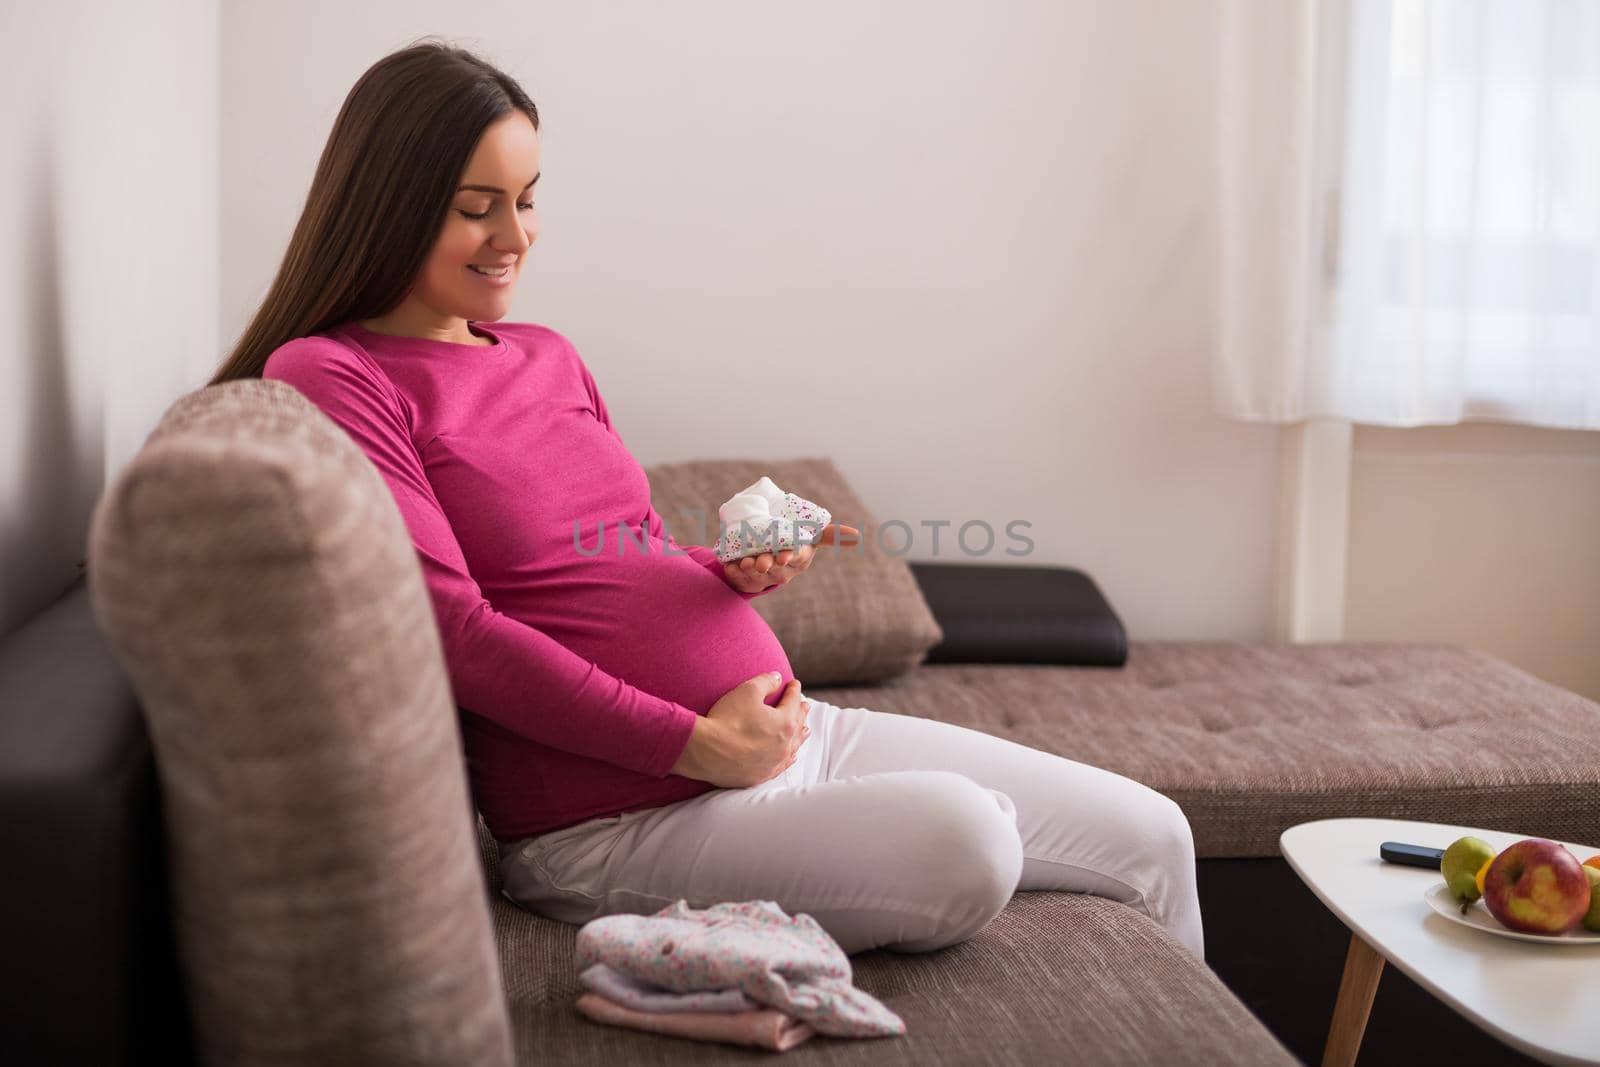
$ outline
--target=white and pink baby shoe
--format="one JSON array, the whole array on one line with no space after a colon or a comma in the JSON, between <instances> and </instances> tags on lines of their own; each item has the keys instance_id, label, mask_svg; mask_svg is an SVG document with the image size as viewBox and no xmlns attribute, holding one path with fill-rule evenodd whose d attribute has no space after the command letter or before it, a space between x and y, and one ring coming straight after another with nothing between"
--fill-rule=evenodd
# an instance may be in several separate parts
<instances>
[{"instance_id":1,"label":"white and pink baby shoe","mask_svg":"<svg viewBox=\"0 0 1600 1067\"><path fill-rule=\"evenodd\" d=\"M765 552L777 552L814 543L831 520L830 512L819 505L777 487L769 477L763 476L756 482L737 493L719 507L720 533L714 548L717 558L725 563Z\"/></svg>"}]
</instances>

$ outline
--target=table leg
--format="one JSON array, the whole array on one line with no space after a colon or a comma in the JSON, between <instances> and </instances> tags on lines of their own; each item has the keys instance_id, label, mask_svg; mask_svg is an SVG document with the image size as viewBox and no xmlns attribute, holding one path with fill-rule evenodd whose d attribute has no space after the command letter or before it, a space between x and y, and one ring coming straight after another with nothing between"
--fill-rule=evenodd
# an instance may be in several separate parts
<instances>
[{"instance_id":1,"label":"table leg","mask_svg":"<svg viewBox=\"0 0 1600 1067\"><path fill-rule=\"evenodd\" d=\"M1384 958L1356 934L1352 933L1321 1067L1351 1067L1355 1063L1374 997L1384 964Z\"/></svg>"}]
</instances>

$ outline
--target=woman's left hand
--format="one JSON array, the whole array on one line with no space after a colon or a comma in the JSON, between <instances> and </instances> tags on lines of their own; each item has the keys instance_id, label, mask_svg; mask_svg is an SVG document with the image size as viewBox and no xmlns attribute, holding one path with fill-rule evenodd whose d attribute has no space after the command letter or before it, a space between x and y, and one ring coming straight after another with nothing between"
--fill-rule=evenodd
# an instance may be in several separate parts
<instances>
[{"instance_id":1,"label":"woman's left hand","mask_svg":"<svg viewBox=\"0 0 1600 1067\"><path fill-rule=\"evenodd\" d=\"M859 536L859 529L846 525L831 523L821 531L814 544L803 545L796 549L784 549L776 554L765 552L730 562L724 565L725 577L731 587L742 593L758 593L772 586L785 585L811 565L816 551L815 545L835 544L840 536Z\"/></svg>"}]
</instances>

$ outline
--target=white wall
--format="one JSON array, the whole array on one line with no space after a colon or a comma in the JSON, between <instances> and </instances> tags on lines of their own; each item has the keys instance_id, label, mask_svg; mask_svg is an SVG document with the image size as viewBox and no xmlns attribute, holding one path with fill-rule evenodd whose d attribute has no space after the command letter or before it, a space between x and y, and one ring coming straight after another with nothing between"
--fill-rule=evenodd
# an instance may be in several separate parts
<instances>
[{"instance_id":1,"label":"white wall","mask_svg":"<svg viewBox=\"0 0 1600 1067\"><path fill-rule=\"evenodd\" d=\"M84 559L89 514L108 477L129 459L171 400L203 380L217 350L217 12L211 0L151 0L136 5L62 0L0 7L0 37L7 57L0 65L0 198L9 222L0 255L0 634L14 628L70 585Z\"/></svg>"},{"instance_id":2,"label":"white wall","mask_svg":"<svg viewBox=\"0 0 1600 1067\"><path fill-rule=\"evenodd\" d=\"M1435 641L1479 648L1572 691L1600 701L1600 433L1476 422L1409 429L1356 427L1351 472L1351 510L1345 632L1346 639Z\"/></svg>"},{"instance_id":3,"label":"white wall","mask_svg":"<svg viewBox=\"0 0 1600 1067\"><path fill-rule=\"evenodd\" d=\"M831 455L882 519L949 520L938 558L958 559L953 527L980 518L1003 533L992 559L1002 563L1007 521L1031 520L1035 562L1081 565L1101 583L1136 638L1256 639L1266 634L1277 428L1230 422L1210 413L1208 373L1216 13L1211 4L1018 2L996 5L822 1L802 6L732 2L569 4L485 1L478 4L288 1L225 6L221 22L222 341L235 338L272 280L339 103L367 65L420 34L442 34L504 66L534 97L542 116L541 234L508 319L544 322L571 336L596 376L623 435L642 464L709 456ZM932 558L931 534L924 528L908 556Z\"/></svg>"}]
</instances>

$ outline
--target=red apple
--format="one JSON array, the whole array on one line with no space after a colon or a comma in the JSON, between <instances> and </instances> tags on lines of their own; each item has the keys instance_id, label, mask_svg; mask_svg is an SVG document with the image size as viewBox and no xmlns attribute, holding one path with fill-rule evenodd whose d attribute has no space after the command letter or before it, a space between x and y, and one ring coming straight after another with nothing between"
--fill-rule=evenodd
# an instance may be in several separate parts
<instances>
[{"instance_id":1,"label":"red apple","mask_svg":"<svg viewBox=\"0 0 1600 1067\"><path fill-rule=\"evenodd\" d=\"M1484 901L1490 912L1507 928L1524 932L1554 935L1564 933L1577 925L1588 911L1591 895L1589 881L1576 857L1559 843L1541 838L1527 838L1508 846L1492 860L1484 878Z\"/></svg>"}]
</instances>

